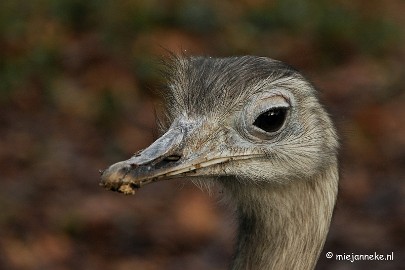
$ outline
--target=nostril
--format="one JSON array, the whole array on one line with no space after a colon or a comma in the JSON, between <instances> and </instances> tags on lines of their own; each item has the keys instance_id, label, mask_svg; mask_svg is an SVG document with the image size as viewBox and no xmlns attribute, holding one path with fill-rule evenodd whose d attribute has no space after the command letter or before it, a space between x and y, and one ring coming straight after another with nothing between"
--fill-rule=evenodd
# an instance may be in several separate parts
<instances>
[{"instance_id":1,"label":"nostril","mask_svg":"<svg viewBox=\"0 0 405 270\"><path fill-rule=\"evenodd\" d=\"M172 155L165 157L164 161L169 162L173 162L177 161L182 157L179 155Z\"/></svg>"}]
</instances>

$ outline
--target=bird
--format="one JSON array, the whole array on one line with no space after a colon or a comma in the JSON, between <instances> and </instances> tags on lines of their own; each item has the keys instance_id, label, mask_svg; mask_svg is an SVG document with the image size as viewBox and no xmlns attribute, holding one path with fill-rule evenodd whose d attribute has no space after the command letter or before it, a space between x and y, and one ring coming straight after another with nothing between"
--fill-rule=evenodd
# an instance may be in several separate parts
<instances>
[{"instance_id":1,"label":"bird","mask_svg":"<svg viewBox=\"0 0 405 270\"><path fill-rule=\"evenodd\" d=\"M235 252L230 269L314 269L323 248L329 229L337 196L339 178L338 165L339 139L331 117L320 102L316 88L297 70L283 62L262 56L236 56L220 58L197 56L175 55L170 57L164 73L166 77L166 86L162 88L163 109L159 124L163 135L148 147L124 161L115 163L102 172L100 185L106 189L132 195L140 188L147 184L164 180L183 178L204 184L213 183L220 186L224 195L235 205L238 225Z\"/></svg>"}]
</instances>

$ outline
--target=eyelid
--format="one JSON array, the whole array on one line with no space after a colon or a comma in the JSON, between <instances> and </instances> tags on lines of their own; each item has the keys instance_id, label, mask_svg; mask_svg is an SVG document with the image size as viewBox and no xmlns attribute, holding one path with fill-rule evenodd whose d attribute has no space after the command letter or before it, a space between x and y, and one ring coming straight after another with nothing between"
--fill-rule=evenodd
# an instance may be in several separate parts
<instances>
[{"instance_id":1,"label":"eyelid","mask_svg":"<svg viewBox=\"0 0 405 270\"><path fill-rule=\"evenodd\" d=\"M286 97L281 95L274 95L261 99L257 101L258 105L257 104L258 108L256 112L253 116L255 118L266 111L267 111L271 109L284 108L289 109L291 106L290 100Z\"/></svg>"},{"instance_id":2,"label":"eyelid","mask_svg":"<svg viewBox=\"0 0 405 270\"><path fill-rule=\"evenodd\" d=\"M266 107L264 110L260 111L259 112L256 117L255 119L262 114L268 111L278 109L284 109L289 110L290 108L290 106L277 106L273 107Z\"/></svg>"},{"instance_id":3,"label":"eyelid","mask_svg":"<svg viewBox=\"0 0 405 270\"><path fill-rule=\"evenodd\" d=\"M260 101L261 103L265 103L268 107L273 107L274 104L274 107L288 107L291 105L290 102L289 98L282 95L273 95L266 98L261 99Z\"/></svg>"}]
</instances>

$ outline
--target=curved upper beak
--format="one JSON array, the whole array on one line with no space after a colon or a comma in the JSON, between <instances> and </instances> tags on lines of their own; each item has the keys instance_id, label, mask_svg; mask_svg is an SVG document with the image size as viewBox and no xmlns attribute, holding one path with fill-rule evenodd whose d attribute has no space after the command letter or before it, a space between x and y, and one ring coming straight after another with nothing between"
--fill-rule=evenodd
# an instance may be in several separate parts
<instances>
[{"instance_id":1,"label":"curved upper beak","mask_svg":"<svg viewBox=\"0 0 405 270\"><path fill-rule=\"evenodd\" d=\"M234 155L226 150L213 150L212 144L208 150L207 145L198 146L194 145L195 153L183 155L186 144L185 138L192 128L183 125L170 128L165 134L144 150L127 160L116 163L111 166L102 172L100 185L110 190L121 192L127 194L134 194L135 190L149 183L162 180L187 176L210 176L215 175L214 165L225 163L234 160L249 159L253 155Z\"/></svg>"}]
</instances>

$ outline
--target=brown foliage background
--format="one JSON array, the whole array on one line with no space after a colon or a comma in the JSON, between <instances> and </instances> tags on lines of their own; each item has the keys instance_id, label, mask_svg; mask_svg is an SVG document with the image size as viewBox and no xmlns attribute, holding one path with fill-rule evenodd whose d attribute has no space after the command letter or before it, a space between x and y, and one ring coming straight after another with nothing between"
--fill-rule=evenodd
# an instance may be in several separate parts
<instances>
[{"instance_id":1,"label":"brown foliage background","mask_svg":"<svg viewBox=\"0 0 405 270\"><path fill-rule=\"evenodd\" d=\"M342 137L340 193L332 227L317 269L398 269L405 264L405 178L405 48L404 44L405 4L402 0L380 1L308 1L290 0L278 1L248 0L230 1L198 0L141 1L13 0L0 3L0 269L225 269L231 260L235 227L227 208L185 181L164 182L146 187L134 196L128 197L98 188L99 170L117 161L125 159L157 138L152 90L160 84L159 59L167 55L166 50L214 56L224 56L248 54L261 55L285 61L305 73L322 92L322 99L335 119ZM337 254L394 254L394 261L357 261L353 263L324 258L327 250Z\"/></svg>"}]
</instances>

